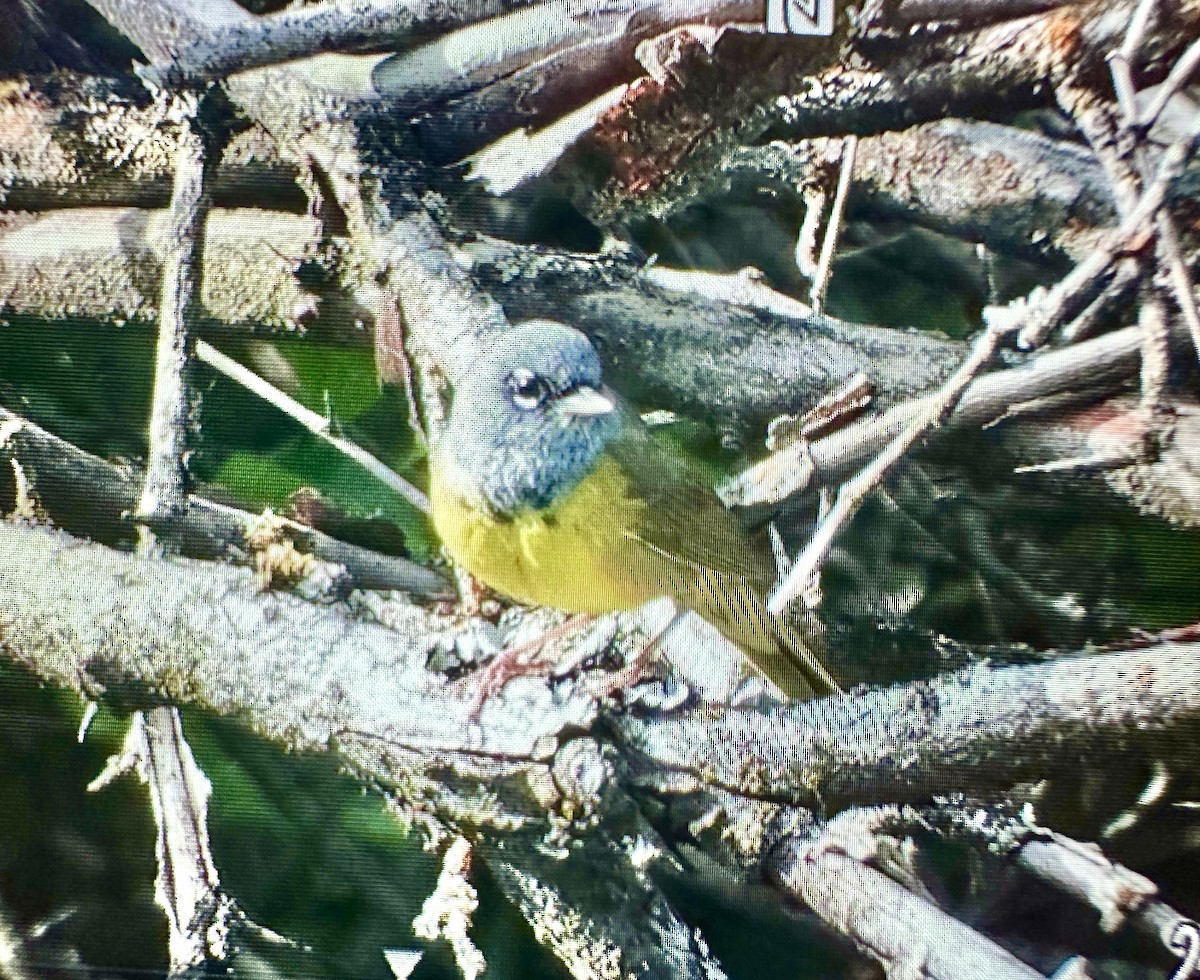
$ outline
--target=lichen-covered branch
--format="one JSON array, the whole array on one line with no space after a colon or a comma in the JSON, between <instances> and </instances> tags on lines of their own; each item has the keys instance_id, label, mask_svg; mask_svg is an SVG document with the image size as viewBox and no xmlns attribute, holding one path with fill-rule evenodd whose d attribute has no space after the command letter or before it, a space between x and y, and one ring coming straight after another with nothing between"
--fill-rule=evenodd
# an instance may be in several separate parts
<instances>
[{"instance_id":1,"label":"lichen-covered branch","mask_svg":"<svg viewBox=\"0 0 1200 980\"><path fill-rule=\"evenodd\" d=\"M505 840L504 848L487 852L541 937L579 977L635 976L644 961L657 976L711 977L712 955L632 861L613 861L621 847L587 817L592 858L583 851L570 863L546 856L570 829L569 811L590 814L609 781L593 782L570 758L580 733L590 728L598 709L582 683L567 678L552 690L533 678L516 679L471 722L474 695L427 667L427 657L461 628L461 621L400 604L375 613L395 628L353 622L334 609L318 607L287 595L258 592L249 571L182 560L144 560L54 532L7 524L0 526L0 586L9 598L0 617L0 653L51 682L130 707L164 699L236 717L254 731L298 750L336 753L344 763L396 795L401 808L448 822L475 837L487 830ZM607 894L635 896L650 918L630 917L623 903L590 909L577 886L582 880ZM626 804L623 826L651 847L656 836ZM101 582L117 582L121 588L96 588Z\"/></svg>"},{"instance_id":2,"label":"lichen-covered branch","mask_svg":"<svg viewBox=\"0 0 1200 980\"><path fill-rule=\"evenodd\" d=\"M242 717L256 732L301 750L336 750L390 784L430 787L431 771L464 792L479 775L490 774L495 789L511 777L530 778L522 795L542 785L532 774L551 764L566 741L591 727L597 707L568 680L554 693L534 678L516 679L484 709L477 728L467 722L473 699L426 667L426 654L448 625L431 614L407 611L405 633L357 623L285 595L256 593L248 571L184 561L147 561L50 532L8 524L0 528L0 583L8 597L0 629L4 653L44 677L74 689L129 699L161 696ZM636 781L669 792L707 784L747 797L811 803L818 797L831 811L859 803L926 799L941 792L998 789L1033 773L1040 777L1077 765L1073 747L1101 754L1106 747L1140 742L1165 757L1185 751L1200 708L1196 643L1164 640L1143 648L1014 667L979 666L930 681L775 709L682 709L668 715L623 715L614 719L616 743L632 763ZM525 796L525 812L544 812L547 800ZM97 590L92 582L121 579L121 590ZM491 805L475 813L482 822L503 811ZM523 797L502 795L512 807Z\"/></svg>"},{"instance_id":3,"label":"lichen-covered branch","mask_svg":"<svg viewBox=\"0 0 1200 980\"><path fill-rule=\"evenodd\" d=\"M742 794L839 810L855 804L911 801L949 792L985 793L1001 790L1024 777L1047 778L1063 768L1076 768L1080 751L1099 754L1137 740L1163 754L1188 752L1188 729L1200 708L1196 643L1165 642L1147 648L1095 656L1069 657L1038 665L1001 667L980 665L953 676L786 708L766 715L752 711L696 712L648 721L626 716L619 721L619 742L629 751L643 755L647 764L635 770L638 779L669 794L683 775Z\"/></svg>"},{"instance_id":4,"label":"lichen-covered branch","mask_svg":"<svg viewBox=\"0 0 1200 980\"><path fill-rule=\"evenodd\" d=\"M535 681L513 681L504 696L486 705L479 726L469 724L470 697L425 667L425 659L449 624L414 608L405 633L351 622L334 612L279 593L259 593L249 570L190 561L140 559L58 533L10 525L0 528L0 577L11 594L0 628L4 653L44 678L93 696L103 693L148 702L157 697L205 706L220 714L243 714L252 730L298 750L325 750L336 742L353 759L356 745L388 747L411 763L410 753L428 753L427 765L460 764L479 774L518 770L553 756L556 735L570 724L586 728L595 706L568 689L556 696ZM120 581L120 589L99 589L96 582ZM399 762L391 777L403 781L405 763Z\"/></svg>"},{"instance_id":5,"label":"lichen-covered branch","mask_svg":"<svg viewBox=\"0 0 1200 980\"><path fill-rule=\"evenodd\" d=\"M170 93L151 95L122 79L91 77L61 71L50 78L23 77L10 82L0 97L0 203L6 210L35 212L91 206L165 208L170 198L174 159L183 133ZM261 126L254 125L230 134L212 181L214 201L219 205L246 203L248 187L253 187L254 206L299 209L304 205L296 183L298 167L281 159L279 150Z\"/></svg>"},{"instance_id":6,"label":"lichen-covered branch","mask_svg":"<svg viewBox=\"0 0 1200 980\"><path fill-rule=\"evenodd\" d=\"M246 70L312 57L323 52L368 50L395 43L401 38L416 31L435 32L501 14L510 7L522 5L523 0L460 0L450 3L431 0L352 0L348 2L328 1L306 7L223 24L214 29L194 30L175 40L171 60L142 69L141 75L147 82L164 87L223 79Z\"/></svg>"},{"instance_id":7,"label":"lichen-covered branch","mask_svg":"<svg viewBox=\"0 0 1200 980\"><path fill-rule=\"evenodd\" d=\"M53 320L151 321L158 313L158 283L170 233L167 211L99 207L61 210L14 217L0 233L0 288L4 313ZM303 261L320 262L320 225L314 218L248 208L210 211L205 238L206 256L201 294L204 321L221 325L294 330L310 320L317 310L319 298L299 283L293 271Z\"/></svg>"}]
</instances>

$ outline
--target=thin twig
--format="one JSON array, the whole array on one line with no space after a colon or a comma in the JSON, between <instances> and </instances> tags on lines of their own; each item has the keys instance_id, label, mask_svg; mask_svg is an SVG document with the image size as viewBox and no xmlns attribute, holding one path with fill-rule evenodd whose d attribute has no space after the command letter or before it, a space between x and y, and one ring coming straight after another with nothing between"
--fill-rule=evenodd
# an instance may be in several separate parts
<instances>
[{"instance_id":1,"label":"thin twig","mask_svg":"<svg viewBox=\"0 0 1200 980\"><path fill-rule=\"evenodd\" d=\"M1147 132L1154 127L1163 111L1171 99L1187 82L1200 65L1200 40L1196 40L1178 60L1137 119L1137 127Z\"/></svg>"},{"instance_id":2,"label":"thin twig","mask_svg":"<svg viewBox=\"0 0 1200 980\"><path fill-rule=\"evenodd\" d=\"M328 418L308 408L201 339L196 345L196 354L198 359L278 408L303 426L306 430L320 438L357 463L424 513L429 513L430 505L427 496L380 460L362 448L330 431L331 424Z\"/></svg>"},{"instance_id":3,"label":"thin twig","mask_svg":"<svg viewBox=\"0 0 1200 980\"><path fill-rule=\"evenodd\" d=\"M1057 459L1043 463L1017 466L1013 468L1013 474L1053 473L1099 471L1126 467L1141 460L1143 453L1124 447L1109 452Z\"/></svg>"},{"instance_id":4,"label":"thin twig","mask_svg":"<svg viewBox=\"0 0 1200 980\"><path fill-rule=\"evenodd\" d=\"M1181 171L1193 152L1199 134L1193 134L1177 141L1164 151L1155 174L1135 204L1123 218L1119 226L1103 238L1086 258L1075 266L1044 298L1030 314L1017 339L1019 348L1027 350L1036 348L1073 313L1080 302L1089 300L1095 284L1107 274L1114 260L1145 234L1147 224L1163 204L1171 184Z\"/></svg>"},{"instance_id":5,"label":"thin twig","mask_svg":"<svg viewBox=\"0 0 1200 980\"><path fill-rule=\"evenodd\" d=\"M964 362L938 391L916 419L873 460L840 488L831 508L793 564L787 575L771 594L767 607L772 613L781 614L791 600L806 593L827 556L835 538L857 512L867 497L916 443L953 411L967 387L992 359L1002 339L1013 332L1013 326L993 327L989 325L981 333Z\"/></svg>"},{"instance_id":6,"label":"thin twig","mask_svg":"<svg viewBox=\"0 0 1200 980\"><path fill-rule=\"evenodd\" d=\"M1132 78L1132 62L1155 0L1143 0L1131 24L1124 43L1110 59L1110 67L1121 113L1119 120L1107 105L1084 110L1075 114L1076 124L1088 140L1109 178L1120 215L1127 218L1151 178L1150 165L1132 124L1136 113L1136 91ZM1138 326L1141 337L1140 383L1143 408L1152 415L1164 409L1170 366L1170 334L1166 308L1153 279L1153 271L1145 251L1141 250L1132 260L1139 280ZM1160 209L1153 217L1155 226L1162 219L1170 220ZM1076 104L1086 104L1086 99L1078 99Z\"/></svg>"},{"instance_id":7,"label":"thin twig","mask_svg":"<svg viewBox=\"0 0 1200 980\"><path fill-rule=\"evenodd\" d=\"M838 182L833 203L828 221L817 267L810 290L810 303L815 314L820 312L830 275L832 261L838 238L847 195L853 173L858 139L856 135L848 135L843 142L843 149Z\"/></svg>"}]
</instances>

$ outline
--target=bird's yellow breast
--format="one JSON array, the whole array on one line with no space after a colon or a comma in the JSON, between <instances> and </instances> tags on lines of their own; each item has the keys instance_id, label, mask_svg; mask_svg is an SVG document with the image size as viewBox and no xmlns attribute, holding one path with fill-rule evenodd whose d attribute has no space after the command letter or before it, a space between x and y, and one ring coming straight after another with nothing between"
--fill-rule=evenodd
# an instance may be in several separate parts
<instances>
[{"instance_id":1,"label":"bird's yellow breast","mask_svg":"<svg viewBox=\"0 0 1200 980\"><path fill-rule=\"evenodd\" d=\"M634 538L645 504L631 494L628 476L611 457L601 456L594 468L575 487L545 509L526 509L508 517L498 516L457 491L452 480L435 465L431 477L432 516L439 535L453 559L484 583L518 602L555 607L570 612L596 614L635 607L666 591L662 584L647 579Z\"/></svg>"}]
</instances>

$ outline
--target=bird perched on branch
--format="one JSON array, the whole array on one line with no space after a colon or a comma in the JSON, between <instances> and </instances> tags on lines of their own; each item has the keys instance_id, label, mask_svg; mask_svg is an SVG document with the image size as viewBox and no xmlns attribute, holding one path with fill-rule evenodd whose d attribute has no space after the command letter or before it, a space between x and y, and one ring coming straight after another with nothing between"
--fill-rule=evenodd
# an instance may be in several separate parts
<instances>
[{"instance_id":1,"label":"bird perched on branch","mask_svg":"<svg viewBox=\"0 0 1200 980\"><path fill-rule=\"evenodd\" d=\"M576 329L540 319L516 326L484 351L455 389L447 426L431 456L431 500L434 525L453 559L488 586L516 601L592 615L633 608L664 595L705 618L741 648L754 667L794 698L835 692L838 686L791 623L768 613L763 602L775 579L774 562L719 500L694 463L650 435L638 417L602 384L600 359L588 339Z\"/></svg>"}]
</instances>

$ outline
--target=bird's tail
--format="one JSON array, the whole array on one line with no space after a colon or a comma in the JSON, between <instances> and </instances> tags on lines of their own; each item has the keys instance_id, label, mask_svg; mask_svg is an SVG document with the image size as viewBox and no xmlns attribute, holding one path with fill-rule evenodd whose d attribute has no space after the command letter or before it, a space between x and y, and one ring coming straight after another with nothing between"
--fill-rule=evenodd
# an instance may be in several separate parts
<instances>
[{"instance_id":1,"label":"bird's tail","mask_svg":"<svg viewBox=\"0 0 1200 980\"><path fill-rule=\"evenodd\" d=\"M747 587L726 592L720 608L698 610L730 640L740 647L755 669L774 683L789 699L806 700L843 692L842 688L822 662L824 644L819 623L811 616L806 624L794 624L767 611L761 595Z\"/></svg>"},{"instance_id":2,"label":"bird's tail","mask_svg":"<svg viewBox=\"0 0 1200 980\"><path fill-rule=\"evenodd\" d=\"M793 677L799 674L804 684L811 688L809 693L791 693L785 680L768 675L788 696L794 699L820 697L843 693L843 688L826 667L824 660L825 643L823 633L815 619L811 617L805 626L794 625L781 617L773 616L776 646L783 649L787 661L786 668Z\"/></svg>"}]
</instances>

